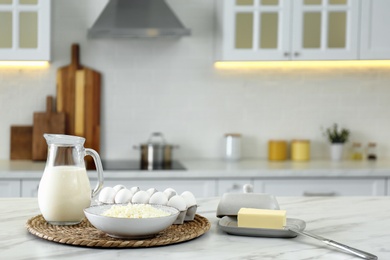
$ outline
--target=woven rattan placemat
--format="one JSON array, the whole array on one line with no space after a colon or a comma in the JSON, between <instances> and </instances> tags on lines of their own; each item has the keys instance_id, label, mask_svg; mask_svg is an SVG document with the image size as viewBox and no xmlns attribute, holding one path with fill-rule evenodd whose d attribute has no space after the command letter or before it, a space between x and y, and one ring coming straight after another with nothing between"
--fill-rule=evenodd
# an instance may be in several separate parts
<instances>
[{"instance_id":1,"label":"woven rattan placemat","mask_svg":"<svg viewBox=\"0 0 390 260\"><path fill-rule=\"evenodd\" d=\"M108 248L131 248L150 247L174 244L194 239L206 233L210 228L210 222L204 217L197 214L195 217L194 221L185 222L181 225L173 225L158 234L155 237L141 240L125 240L111 237L92 226L86 218L80 224L69 226L62 226L52 225L46 222L42 215L38 215L28 220L26 226L29 232L34 235L44 239L58 243L78 246Z\"/></svg>"}]
</instances>

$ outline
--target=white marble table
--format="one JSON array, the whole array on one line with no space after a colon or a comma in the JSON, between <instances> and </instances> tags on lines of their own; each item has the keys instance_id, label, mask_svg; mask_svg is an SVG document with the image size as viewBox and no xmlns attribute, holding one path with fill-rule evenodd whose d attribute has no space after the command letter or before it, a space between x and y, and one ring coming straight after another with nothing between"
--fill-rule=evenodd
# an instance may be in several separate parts
<instances>
[{"instance_id":1,"label":"white marble table","mask_svg":"<svg viewBox=\"0 0 390 260\"><path fill-rule=\"evenodd\" d=\"M199 238L180 244L151 248L125 249L103 249L89 248L65 245L44 240L29 234L25 227L25 223L29 218L39 214L38 204L36 198L9 198L0 200L0 259L89 259L93 260L100 259L201 259L292 259L296 260L305 259L360 259L332 249L314 240L301 236L291 239L247 237L228 235L218 228L218 220L215 216L215 212L219 198L202 199L198 201L200 205L198 213L208 218L212 225L211 230ZM277 197L281 208L287 210L288 217L300 218L307 222L306 229L315 233L377 255L381 259L390 259L390 197Z\"/></svg>"}]
</instances>

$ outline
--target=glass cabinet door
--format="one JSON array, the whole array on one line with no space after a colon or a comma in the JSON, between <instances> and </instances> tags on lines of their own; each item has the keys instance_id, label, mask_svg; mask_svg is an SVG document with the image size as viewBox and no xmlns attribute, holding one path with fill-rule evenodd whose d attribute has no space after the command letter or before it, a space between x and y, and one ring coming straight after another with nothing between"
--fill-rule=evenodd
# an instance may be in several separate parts
<instances>
[{"instance_id":1,"label":"glass cabinet door","mask_svg":"<svg viewBox=\"0 0 390 260\"><path fill-rule=\"evenodd\" d=\"M50 0L0 0L0 60L22 60L26 61L31 60L50 60Z\"/></svg>"},{"instance_id":2,"label":"glass cabinet door","mask_svg":"<svg viewBox=\"0 0 390 260\"><path fill-rule=\"evenodd\" d=\"M304 60L323 60L358 59L358 15L359 1L353 0L294 0L293 23L293 34L292 38L293 42L292 49L293 54L291 59Z\"/></svg>"},{"instance_id":3,"label":"glass cabinet door","mask_svg":"<svg viewBox=\"0 0 390 260\"><path fill-rule=\"evenodd\" d=\"M225 4L227 19L227 28L231 28L231 30L226 30L226 35L224 49L226 56L226 60L284 60L289 59L286 51L289 47L290 29L289 31L290 15L290 7L291 1L279 0L225 0Z\"/></svg>"}]
</instances>

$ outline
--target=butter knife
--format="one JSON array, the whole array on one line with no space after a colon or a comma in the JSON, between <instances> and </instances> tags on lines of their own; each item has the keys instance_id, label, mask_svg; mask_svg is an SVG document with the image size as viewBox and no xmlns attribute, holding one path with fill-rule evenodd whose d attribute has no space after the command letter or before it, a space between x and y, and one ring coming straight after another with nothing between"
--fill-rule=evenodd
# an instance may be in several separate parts
<instances>
[{"instance_id":1,"label":"butter knife","mask_svg":"<svg viewBox=\"0 0 390 260\"><path fill-rule=\"evenodd\" d=\"M307 237L313 238L322 242L328 245L336 248L343 251L354 255L364 259L376 260L378 257L374 255L364 251L351 247L335 241L310 233L306 231L302 231L291 226L286 226L285 229Z\"/></svg>"}]
</instances>

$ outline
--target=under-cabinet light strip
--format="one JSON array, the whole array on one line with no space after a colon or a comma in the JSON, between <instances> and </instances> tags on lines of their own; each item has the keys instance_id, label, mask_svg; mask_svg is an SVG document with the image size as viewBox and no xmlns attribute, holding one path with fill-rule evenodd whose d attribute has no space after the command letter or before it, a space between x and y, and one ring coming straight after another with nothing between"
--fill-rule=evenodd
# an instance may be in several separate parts
<instances>
[{"instance_id":1,"label":"under-cabinet light strip","mask_svg":"<svg viewBox=\"0 0 390 260\"><path fill-rule=\"evenodd\" d=\"M47 61L0 61L0 67L7 67L11 68L18 67L33 67L38 68L47 67L49 66L49 62Z\"/></svg>"},{"instance_id":2,"label":"under-cabinet light strip","mask_svg":"<svg viewBox=\"0 0 390 260\"><path fill-rule=\"evenodd\" d=\"M254 69L279 68L353 68L390 68L390 60L359 60L355 61L351 60L345 61L219 61L214 63L215 68L220 69Z\"/></svg>"}]
</instances>

